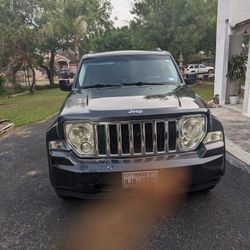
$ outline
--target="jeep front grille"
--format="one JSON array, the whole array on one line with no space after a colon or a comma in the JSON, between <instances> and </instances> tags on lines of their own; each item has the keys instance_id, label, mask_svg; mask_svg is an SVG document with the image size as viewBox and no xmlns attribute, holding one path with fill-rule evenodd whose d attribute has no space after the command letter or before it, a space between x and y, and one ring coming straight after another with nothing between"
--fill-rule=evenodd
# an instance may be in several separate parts
<instances>
[{"instance_id":1,"label":"jeep front grille","mask_svg":"<svg viewBox=\"0 0 250 250\"><path fill-rule=\"evenodd\" d=\"M96 135L96 147L97 155L102 157L117 156L134 156L153 155L164 154L177 151L177 121L140 121L112 123L99 123L95 125Z\"/></svg>"}]
</instances>

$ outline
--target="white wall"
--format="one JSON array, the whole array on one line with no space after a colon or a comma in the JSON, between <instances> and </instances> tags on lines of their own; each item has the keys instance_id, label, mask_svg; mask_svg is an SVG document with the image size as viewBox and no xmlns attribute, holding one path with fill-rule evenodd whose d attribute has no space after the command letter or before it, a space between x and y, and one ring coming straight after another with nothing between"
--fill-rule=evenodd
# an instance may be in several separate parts
<instances>
[{"instance_id":1,"label":"white wall","mask_svg":"<svg viewBox=\"0 0 250 250\"><path fill-rule=\"evenodd\" d=\"M233 27L237 24L245 21L249 19L250 19L250 0L229 0L230 2L230 12L229 10L230 18L230 26Z\"/></svg>"},{"instance_id":2,"label":"white wall","mask_svg":"<svg viewBox=\"0 0 250 250\"><path fill-rule=\"evenodd\" d=\"M223 106L227 101L227 96L232 93L233 95L231 86L226 77L228 68L228 63L229 55L241 53L241 37L231 36L231 28L234 28L236 24L241 23L250 19L250 0L218 0L217 32L216 57L216 66L215 85L214 94L219 94L220 98L220 102Z\"/></svg>"},{"instance_id":3,"label":"white wall","mask_svg":"<svg viewBox=\"0 0 250 250\"><path fill-rule=\"evenodd\" d=\"M243 109L243 113L244 113L250 117L250 51L249 49L248 60L248 67L246 75L246 80L245 87L244 100ZM249 45L250 47L250 44Z\"/></svg>"},{"instance_id":4,"label":"white wall","mask_svg":"<svg viewBox=\"0 0 250 250\"><path fill-rule=\"evenodd\" d=\"M226 89L227 77L226 79L228 61L229 55L229 29L227 19L228 21L229 17L230 3L229 5L230 0L218 0L218 6L217 27L216 50L216 72L215 79L214 94L219 94L220 98L220 102L221 104L225 104L226 100Z\"/></svg>"}]
</instances>

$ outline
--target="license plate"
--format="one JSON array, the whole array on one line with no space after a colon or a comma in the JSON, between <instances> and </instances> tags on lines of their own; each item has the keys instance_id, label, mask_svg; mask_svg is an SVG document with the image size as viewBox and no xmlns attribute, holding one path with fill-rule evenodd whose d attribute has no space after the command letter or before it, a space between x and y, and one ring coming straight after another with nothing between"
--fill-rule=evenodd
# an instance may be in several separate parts
<instances>
[{"instance_id":1,"label":"license plate","mask_svg":"<svg viewBox=\"0 0 250 250\"><path fill-rule=\"evenodd\" d=\"M138 172L126 172L122 173L122 182L123 188L127 188L142 184L154 184L158 182L159 176L159 172L157 171L142 171Z\"/></svg>"}]
</instances>

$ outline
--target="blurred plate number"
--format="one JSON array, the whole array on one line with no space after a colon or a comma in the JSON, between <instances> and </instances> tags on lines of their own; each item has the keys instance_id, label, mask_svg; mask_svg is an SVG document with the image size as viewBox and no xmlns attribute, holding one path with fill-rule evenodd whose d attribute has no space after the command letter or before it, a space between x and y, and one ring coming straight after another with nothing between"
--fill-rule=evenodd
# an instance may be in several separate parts
<instances>
[{"instance_id":1,"label":"blurred plate number","mask_svg":"<svg viewBox=\"0 0 250 250\"><path fill-rule=\"evenodd\" d=\"M122 173L122 182L123 188L127 188L137 186L135 185L151 184L155 184L158 182L159 178L159 171L141 171L139 172L126 172Z\"/></svg>"}]
</instances>

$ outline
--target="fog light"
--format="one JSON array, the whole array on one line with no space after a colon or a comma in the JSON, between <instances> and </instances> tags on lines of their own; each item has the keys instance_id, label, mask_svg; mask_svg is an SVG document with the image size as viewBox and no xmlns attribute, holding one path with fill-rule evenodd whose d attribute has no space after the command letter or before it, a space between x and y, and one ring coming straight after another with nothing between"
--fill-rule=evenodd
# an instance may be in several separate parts
<instances>
[{"instance_id":1,"label":"fog light","mask_svg":"<svg viewBox=\"0 0 250 250\"><path fill-rule=\"evenodd\" d=\"M88 153L91 152L92 148L91 144L87 142L81 144L81 149L84 153Z\"/></svg>"},{"instance_id":2,"label":"fog light","mask_svg":"<svg viewBox=\"0 0 250 250\"><path fill-rule=\"evenodd\" d=\"M49 141L49 149L54 150L65 150L66 148L63 142L59 140L55 141Z\"/></svg>"},{"instance_id":3,"label":"fog light","mask_svg":"<svg viewBox=\"0 0 250 250\"><path fill-rule=\"evenodd\" d=\"M212 131L214 132L209 132L205 138L203 142L205 144L211 143L219 141L222 141L224 137L223 136L223 132L221 131Z\"/></svg>"}]
</instances>

